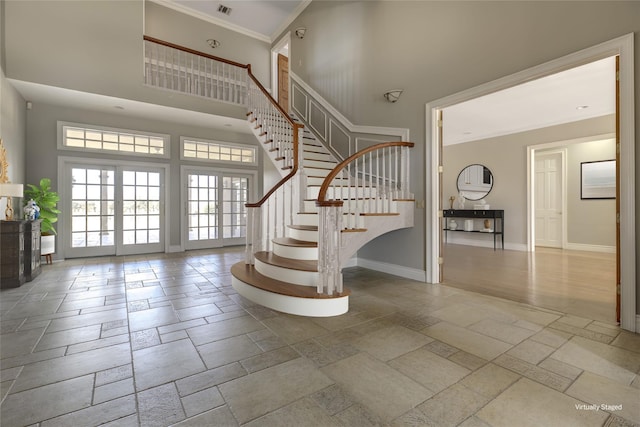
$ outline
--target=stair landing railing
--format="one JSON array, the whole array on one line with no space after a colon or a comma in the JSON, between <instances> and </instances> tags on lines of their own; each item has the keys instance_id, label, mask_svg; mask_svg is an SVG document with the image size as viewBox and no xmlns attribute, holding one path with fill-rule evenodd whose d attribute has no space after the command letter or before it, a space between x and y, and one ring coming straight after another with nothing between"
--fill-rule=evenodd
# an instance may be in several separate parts
<instances>
[{"instance_id":1,"label":"stair landing railing","mask_svg":"<svg viewBox=\"0 0 640 427\"><path fill-rule=\"evenodd\" d=\"M414 195L410 193L410 167L409 150L415 143L402 141L382 143L368 147L352 155L337 165L327 176L321 186L316 204L319 209L319 233L318 252L319 256L318 263L319 280L316 292L330 295L341 294L343 290L340 251L342 244L342 235L344 231L357 231L361 226L360 217L368 215L395 215L394 211L398 201L412 200Z\"/></svg>"},{"instance_id":2,"label":"stair landing railing","mask_svg":"<svg viewBox=\"0 0 640 427\"><path fill-rule=\"evenodd\" d=\"M293 224L294 212L298 210L303 200L304 176L302 165L302 149L299 143L302 139L302 124L295 123L273 98L252 73L250 64L242 64L144 35L145 51L145 84L151 86L246 107L248 119L257 130L266 150L277 153L276 160L284 177L257 202L247 204L247 239L245 263L254 264L256 251L270 251L273 239L285 236L287 226ZM299 183L293 179L297 174Z\"/></svg>"}]
</instances>

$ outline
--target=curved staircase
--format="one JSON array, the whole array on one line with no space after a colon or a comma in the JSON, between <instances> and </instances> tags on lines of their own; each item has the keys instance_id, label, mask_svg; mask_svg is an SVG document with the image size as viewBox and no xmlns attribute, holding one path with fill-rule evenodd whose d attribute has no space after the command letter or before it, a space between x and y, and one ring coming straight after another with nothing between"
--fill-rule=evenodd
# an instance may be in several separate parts
<instances>
[{"instance_id":1,"label":"curved staircase","mask_svg":"<svg viewBox=\"0 0 640 427\"><path fill-rule=\"evenodd\" d=\"M293 190L302 199L281 233L269 236L265 248L254 252L252 262L238 263L232 267L232 284L238 293L256 303L278 311L298 315L322 317L339 315L347 312L350 291L342 286L341 268L360 248L369 241L389 231L413 226L413 199L395 199L385 202L378 196L379 189L373 186L370 179L355 178L346 171L338 172L331 181L333 185L327 189L325 198L335 202L339 200L343 204L339 242L334 248L326 248L329 252L340 253L337 262L339 284L333 293L321 292L323 286L319 284L322 280L319 268L319 217L318 196L327 177L340 164L335 156L305 128L301 131L300 170L298 176L304 177L295 181L301 190ZM249 113L248 120L258 139L265 148L266 152L283 176L291 170L280 147L273 147L273 137L261 127L255 113ZM376 212L369 212L362 206L378 204Z\"/></svg>"}]
</instances>

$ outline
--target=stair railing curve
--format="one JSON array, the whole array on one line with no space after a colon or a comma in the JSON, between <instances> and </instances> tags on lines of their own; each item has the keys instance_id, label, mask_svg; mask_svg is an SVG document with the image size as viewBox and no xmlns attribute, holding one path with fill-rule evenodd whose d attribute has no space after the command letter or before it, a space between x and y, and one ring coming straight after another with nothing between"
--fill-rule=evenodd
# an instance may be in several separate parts
<instances>
[{"instance_id":1,"label":"stair railing curve","mask_svg":"<svg viewBox=\"0 0 640 427\"><path fill-rule=\"evenodd\" d=\"M342 246L342 233L346 230L356 230L362 227L361 217L368 214L385 215L392 215L398 201L414 199L410 191L410 169L409 151L415 144L411 142L398 141L377 144L363 149L340 162L326 177L321 185L316 203L319 209L318 218L320 238L318 244L318 265L319 279L316 292L331 295L343 293L343 287L340 260L340 250Z\"/></svg>"}]
</instances>

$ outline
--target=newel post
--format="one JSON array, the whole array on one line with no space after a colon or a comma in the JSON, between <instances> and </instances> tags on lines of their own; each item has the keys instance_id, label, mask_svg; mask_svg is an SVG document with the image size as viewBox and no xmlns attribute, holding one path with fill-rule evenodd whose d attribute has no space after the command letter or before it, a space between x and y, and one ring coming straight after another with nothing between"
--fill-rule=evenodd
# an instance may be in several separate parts
<instances>
[{"instance_id":1,"label":"newel post","mask_svg":"<svg viewBox=\"0 0 640 427\"><path fill-rule=\"evenodd\" d=\"M316 203L319 208L319 226L318 230L319 234L318 249L318 264L319 280L317 288L317 293L329 295L341 294L343 290L343 286L340 261L340 256L342 228L342 201L318 201Z\"/></svg>"}]
</instances>

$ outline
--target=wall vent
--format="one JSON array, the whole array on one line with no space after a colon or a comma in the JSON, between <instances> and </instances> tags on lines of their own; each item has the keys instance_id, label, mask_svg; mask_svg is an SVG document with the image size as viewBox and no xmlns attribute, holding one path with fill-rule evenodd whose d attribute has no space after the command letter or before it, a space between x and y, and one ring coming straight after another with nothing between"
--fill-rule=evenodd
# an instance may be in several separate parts
<instances>
[{"instance_id":1,"label":"wall vent","mask_svg":"<svg viewBox=\"0 0 640 427\"><path fill-rule=\"evenodd\" d=\"M226 15L230 15L232 9L229 7L228 7L221 4L218 7L217 11Z\"/></svg>"}]
</instances>

